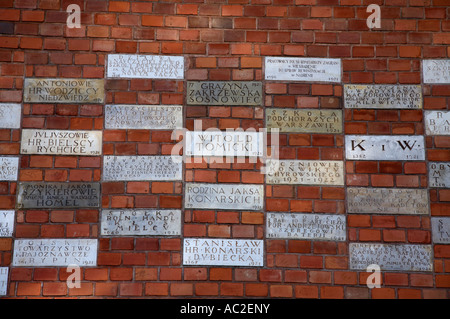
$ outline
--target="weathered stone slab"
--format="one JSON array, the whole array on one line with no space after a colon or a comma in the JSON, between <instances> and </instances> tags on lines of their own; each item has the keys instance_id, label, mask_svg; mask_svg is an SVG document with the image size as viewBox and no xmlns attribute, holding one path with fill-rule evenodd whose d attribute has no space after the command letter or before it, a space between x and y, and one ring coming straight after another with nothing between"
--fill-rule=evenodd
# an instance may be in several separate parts
<instances>
[{"instance_id":1,"label":"weathered stone slab","mask_svg":"<svg viewBox=\"0 0 450 319\"><path fill-rule=\"evenodd\" d=\"M450 217L432 217L431 219L432 231L432 238L434 243L445 244L450 244Z\"/></svg>"},{"instance_id":2,"label":"weathered stone slab","mask_svg":"<svg viewBox=\"0 0 450 319\"><path fill-rule=\"evenodd\" d=\"M346 241L346 223L345 216L341 215L309 214L293 213L267 213L266 226L266 238L304 239L309 240L319 240L342 241Z\"/></svg>"},{"instance_id":3,"label":"weathered stone slab","mask_svg":"<svg viewBox=\"0 0 450 319\"><path fill-rule=\"evenodd\" d=\"M397 214L420 215L425 215L429 214L429 204L428 191L425 189L401 188L375 188L349 187L347 190L347 213L376 214Z\"/></svg>"},{"instance_id":4,"label":"weathered stone slab","mask_svg":"<svg viewBox=\"0 0 450 319\"><path fill-rule=\"evenodd\" d=\"M438 60L422 60L422 65L423 83L438 83L446 84L450 83L450 59L442 59Z\"/></svg>"},{"instance_id":5,"label":"weathered stone slab","mask_svg":"<svg viewBox=\"0 0 450 319\"><path fill-rule=\"evenodd\" d=\"M163 79L184 79L184 56L178 56L146 55L110 54L107 57L107 63L106 78L140 78Z\"/></svg>"},{"instance_id":6,"label":"weathered stone slab","mask_svg":"<svg viewBox=\"0 0 450 319\"><path fill-rule=\"evenodd\" d=\"M348 84L344 86L344 94L345 108L370 109L422 109L422 87L419 85L360 85Z\"/></svg>"},{"instance_id":7,"label":"weathered stone slab","mask_svg":"<svg viewBox=\"0 0 450 319\"><path fill-rule=\"evenodd\" d=\"M0 128L4 128L15 129L20 128L21 116L22 111L21 108L21 104L11 103L0 103Z\"/></svg>"},{"instance_id":8,"label":"weathered stone slab","mask_svg":"<svg viewBox=\"0 0 450 319\"><path fill-rule=\"evenodd\" d=\"M265 80L290 81L324 82L341 82L341 59L319 58L299 58L277 57L265 57Z\"/></svg>"},{"instance_id":9,"label":"weathered stone slab","mask_svg":"<svg viewBox=\"0 0 450 319\"><path fill-rule=\"evenodd\" d=\"M382 271L390 270L411 271L432 271L433 267L432 256L432 245L411 245L401 244L397 245L391 244L377 244L355 243L349 243L350 261L350 269L362 270L366 270L368 265L375 264L379 265Z\"/></svg>"},{"instance_id":10,"label":"weathered stone slab","mask_svg":"<svg viewBox=\"0 0 450 319\"><path fill-rule=\"evenodd\" d=\"M450 135L450 111L425 111L425 131L427 135Z\"/></svg>"},{"instance_id":11,"label":"weathered stone slab","mask_svg":"<svg viewBox=\"0 0 450 319\"><path fill-rule=\"evenodd\" d=\"M251 266L262 267L264 264L264 244L263 240L248 240L211 238L184 238L183 257L183 265L239 266Z\"/></svg>"},{"instance_id":12,"label":"weathered stone slab","mask_svg":"<svg viewBox=\"0 0 450 319\"><path fill-rule=\"evenodd\" d=\"M105 105L105 129L140 129L163 130L171 130L183 127L183 115L182 111L183 107L180 105Z\"/></svg>"},{"instance_id":13,"label":"weathered stone slab","mask_svg":"<svg viewBox=\"0 0 450 319\"><path fill-rule=\"evenodd\" d=\"M219 184L197 183L186 183L185 188L185 208L188 209L194 208L209 209L234 210L260 210L263 208L264 196L264 185L248 184Z\"/></svg>"},{"instance_id":14,"label":"weathered stone slab","mask_svg":"<svg viewBox=\"0 0 450 319\"><path fill-rule=\"evenodd\" d=\"M15 211L13 210L0 210L0 237L12 237L14 229L14 221Z\"/></svg>"},{"instance_id":15,"label":"weathered stone slab","mask_svg":"<svg viewBox=\"0 0 450 319\"><path fill-rule=\"evenodd\" d=\"M200 82L194 81L187 81L187 105L224 105L231 106L235 105L252 106L262 105L262 82L250 81L204 81Z\"/></svg>"},{"instance_id":16,"label":"weathered stone slab","mask_svg":"<svg viewBox=\"0 0 450 319\"><path fill-rule=\"evenodd\" d=\"M57 155L97 156L102 154L102 131L81 131L59 130L42 130L22 129L21 150L21 154Z\"/></svg>"},{"instance_id":17,"label":"weathered stone slab","mask_svg":"<svg viewBox=\"0 0 450 319\"><path fill-rule=\"evenodd\" d=\"M0 267L0 296L5 296L7 295L8 279L8 272L9 268L7 267Z\"/></svg>"},{"instance_id":18,"label":"weathered stone slab","mask_svg":"<svg viewBox=\"0 0 450 319\"><path fill-rule=\"evenodd\" d=\"M103 210L101 220L101 235L106 236L181 236L181 210L147 210L125 209L123 210Z\"/></svg>"},{"instance_id":19,"label":"weathered stone slab","mask_svg":"<svg viewBox=\"0 0 450 319\"><path fill-rule=\"evenodd\" d=\"M28 208L88 208L99 207L101 194L100 189L100 183L78 182L72 182L68 183L62 182L21 182L18 186L17 208L21 209Z\"/></svg>"},{"instance_id":20,"label":"weathered stone slab","mask_svg":"<svg viewBox=\"0 0 450 319\"><path fill-rule=\"evenodd\" d=\"M182 156L104 156L103 163L103 180L106 181L139 181L146 180L150 181L177 180L182 180Z\"/></svg>"},{"instance_id":21,"label":"weathered stone slab","mask_svg":"<svg viewBox=\"0 0 450 319\"><path fill-rule=\"evenodd\" d=\"M97 249L98 243L97 239L16 239L14 242L14 249L12 266L38 267L43 266L48 266L63 267L71 264L75 264L81 267L92 266L96 266L97 262Z\"/></svg>"},{"instance_id":22,"label":"weathered stone slab","mask_svg":"<svg viewBox=\"0 0 450 319\"><path fill-rule=\"evenodd\" d=\"M267 167L266 178L266 183L271 184L286 184L309 185L344 185L344 166L343 161L306 160L267 160L266 167Z\"/></svg>"},{"instance_id":23,"label":"weathered stone slab","mask_svg":"<svg viewBox=\"0 0 450 319\"><path fill-rule=\"evenodd\" d=\"M104 79L84 79L50 78L26 78L24 84L24 103L56 103L61 104L65 103L76 104L100 104L104 103Z\"/></svg>"},{"instance_id":24,"label":"weathered stone slab","mask_svg":"<svg viewBox=\"0 0 450 319\"><path fill-rule=\"evenodd\" d=\"M328 110L324 109L320 110L316 109L290 109L268 108L266 111L266 125L268 129L278 128L280 133L287 132L312 133L342 133L343 129L342 114L342 110Z\"/></svg>"},{"instance_id":25,"label":"weathered stone slab","mask_svg":"<svg viewBox=\"0 0 450 319\"><path fill-rule=\"evenodd\" d=\"M425 161L425 145L423 136L397 135L347 135L345 137L346 159L349 160L397 160L401 161L406 160L414 160Z\"/></svg>"},{"instance_id":26,"label":"weathered stone slab","mask_svg":"<svg viewBox=\"0 0 450 319\"><path fill-rule=\"evenodd\" d=\"M0 181L13 181L17 180L18 176L19 157L0 157Z\"/></svg>"},{"instance_id":27,"label":"weathered stone slab","mask_svg":"<svg viewBox=\"0 0 450 319\"><path fill-rule=\"evenodd\" d=\"M429 183L429 187L450 188L450 163L448 162L429 162L428 165Z\"/></svg>"}]
</instances>

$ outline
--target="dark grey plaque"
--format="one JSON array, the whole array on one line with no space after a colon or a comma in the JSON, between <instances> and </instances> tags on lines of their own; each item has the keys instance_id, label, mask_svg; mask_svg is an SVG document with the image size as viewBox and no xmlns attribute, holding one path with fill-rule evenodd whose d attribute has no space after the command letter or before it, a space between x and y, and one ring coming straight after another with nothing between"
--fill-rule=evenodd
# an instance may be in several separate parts
<instances>
[{"instance_id":1,"label":"dark grey plaque","mask_svg":"<svg viewBox=\"0 0 450 319\"><path fill-rule=\"evenodd\" d=\"M247 81L210 81L200 82L188 81L187 86L187 104L192 105L262 105L262 82Z\"/></svg>"}]
</instances>

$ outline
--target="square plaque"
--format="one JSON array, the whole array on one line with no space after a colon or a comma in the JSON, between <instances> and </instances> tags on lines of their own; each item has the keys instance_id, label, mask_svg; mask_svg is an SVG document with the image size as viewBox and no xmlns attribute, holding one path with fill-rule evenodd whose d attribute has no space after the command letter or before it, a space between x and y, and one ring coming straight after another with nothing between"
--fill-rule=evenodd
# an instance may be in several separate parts
<instances>
[{"instance_id":1,"label":"square plaque","mask_svg":"<svg viewBox=\"0 0 450 319\"><path fill-rule=\"evenodd\" d=\"M429 183L429 187L450 188L450 163L448 162L429 162L428 165Z\"/></svg>"},{"instance_id":2,"label":"square plaque","mask_svg":"<svg viewBox=\"0 0 450 319\"><path fill-rule=\"evenodd\" d=\"M432 238L434 243L445 244L450 244L450 217L432 217L431 219L432 231Z\"/></svg>"},{"instance_id":3,"label":"square plaque","mask_svg":"<svg viewBox=\"0 0 450 319\"><path fill-rule=\"evenodd\" d=\"M450 59L430 60L426 59L422 61L422 67L423 83L430 84L428 83L446 84L450 84Z\"/></svg>"},{"instance_id":4,"label":"square plaque","mask_svg":"<svg viewBox=\"0 0 450 319\"><path fill-rule=\"evenodd\" d=\"M450 135L450 111L425 111L425 131L427 135Z\"/></svg>"},{"instance_id":5,"label":"square plaque","mask_svg":"<svg viewBox=\"0 0 450 319\"><path fill-rule=\"evenodd\" d=\"M16 181L18 177L18 173L19 159L18 157L0 157L0 181Z\"/></svg>"},{"instance_id":6,"label":"square plaque","mask_svg":"<svg viewBox=\"0 0 450 319\"><path fill-rule=\"evenodd\" d=\"M11 103L0 103L0 129L3 128L12 129L16 129L20 128L21 116L21 104Z\"/></svg>"}]
</instances>

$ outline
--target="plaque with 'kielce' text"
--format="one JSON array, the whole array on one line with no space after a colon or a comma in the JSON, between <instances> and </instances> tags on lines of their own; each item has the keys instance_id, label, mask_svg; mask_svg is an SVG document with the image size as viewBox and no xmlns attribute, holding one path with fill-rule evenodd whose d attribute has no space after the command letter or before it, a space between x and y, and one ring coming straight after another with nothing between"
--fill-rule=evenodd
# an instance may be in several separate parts
<instances>
[{"instance_id":1,"label":"plaque with 'kielce' text","mask_svg":"<svg viewBox=\"0 0 450 319\"><path fill-rule=\"evenodd\" d=\"M203 82L187 81L187 105L231 105L254 106L262 104L262 82L248 81L207 81Z\"/></svg>"}]
</instances>

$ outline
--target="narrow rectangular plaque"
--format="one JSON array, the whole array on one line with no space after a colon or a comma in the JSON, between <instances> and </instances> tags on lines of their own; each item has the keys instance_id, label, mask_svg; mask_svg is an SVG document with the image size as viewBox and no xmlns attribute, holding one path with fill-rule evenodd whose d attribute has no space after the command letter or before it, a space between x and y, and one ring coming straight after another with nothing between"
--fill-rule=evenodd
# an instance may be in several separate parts
<instances>
[{"instance_id":1,"label":"narrow rectangular plaque","mask_svg":"<svg viewBox=\"0 0 450 319\"><path fill-rule=\"evenodd\" d=\"M388 136L378 135L345 135L346 160L397 160L401 161L406 160L414 160L425 161L425 144L423 136L397 135Z\"/></svg>"},{"instance_id":2,"label":"narrow rectangular plaque","mask_svg":"<svg viewBox=\"0 0 450 319\"><path fill-rule=\"evenodd\" d=\"M431 219L432 231L432 238L434 243L446 244L450 244L450 217L432 217Z\"/></svg>"},{"instance_id":3,"label":"narrow rectangular plaque","mask_svg":"<svg viewBox=\"0 0 450 319\"><path fill-rule=\"evenodd\" d=\"M17 180L18 174L19 158L17 157L0 157L0 181L13 181Z\"/></svg>"},{"instance_id":4,"label":"narrow rectangular plaque","mask_svg":"<svg viewBox=\"0 0 450 319\"><path fill-rule=\"evenodd\" d=\"M344 86L344 92L345 108L370 109L422 109L422 87L419 85L360 85L348 84Z\"/></svg>"},{"instance_id":5,"label":"narrow rectangular plaque","mask_svg":"<svg viewBox=\"0 0 450 319\"><path fill-rule=\"evenodd\" d=\"M106 78L141 78L164 79L184 79L184 56L178 56L146 55L110 54L107 57L107 63Z\"/></svg>"},{"instance_id":6,"label":"narrow rectangular plaque","mask_svg":"<svg viewBox=\"0 0 450 319\"><path fill-rule=\"evenodd\" d=\"M450 59L442 59L440 60L422 60L423 83L437 83L446 84L450 83Z\"/></svg>"},{"instance_id":7,"label":"narrow rectangular plaque","mask_svg":"<svg viewBox=\"0 0 450 319\"><path fill-rule=\"evenodd\" d=\"M60 267L67 266L71 264L75 264L81 266L96 266L97 262L97 249L98 243L97 239L16 239L14 242L13 260L12 265L29 267L38 266L51 266Z\"/></svg>"},{"instance_id":8,"label":"narrow rectangular plaque","mask_svg":"<svg viewBox=\"0 0 450 319\"><path fill-rule=\"evenodd\" d=\"M263 208L264 194L264 186L255 184L219 184L197 183L186 183L185 188L185 208L188 209L193 208L210 209L233 210L260 210Z\"/></svg>"},{"instance_id":9,"label":"narrow rectangular plaque","mask_svg":"<svg viewBox=\"0 0 450 319\"><path fill-rule=\"evenodd\" d=\"M265 79L268 80L289 81L328 82L341 82L341 59L319 58L299 58L277 57L265 57Z\"/></svg>"},{"instance_id":10,"label":"narrow rectangular plaque","mask_svg":"<svg viewBox=\"0 0 450 319\"><path fill-rule=\"evenodd\" d=\"M266 112L266 125L268 129L278 128L280 132L318 133L342 133L343 129L342 116L342 110L329 110L323 109L319 110L311 109L290 109L268 108Z\"/></svg>"},{"instance_id":11,"label":"narrow rectangular plaque","mask_svg":"<svg viewBox=\"0 0 450 319\"><path fill-rule=\"evenodd\" d=\"M450 163L448 162L429 162L428 165L429 183L429 187L450 188Z\"/></svg>"},{"instance_id":12,"label":"narrow rectangular plaque","mask_svg":"<svg viewBox=\"0 0 450 319\"><path fill-rule=\"evenodd\" d=\"M0 296L5 296L7 295L8 279L8 272L9 268L7 267L0 267Z\"/></svg>"},{"instance_id":13,"label":"narrow rectangular plaque","mask_svg":"<svg viewBox=\"0 0 450 319\"><path fill-rule=\"evenodd\" d=\"M62 104L66 103L75 104L100 104L104 103L104 80L102 79L52 78L26 78L24 84L24 103L55 103Z\"/></svg>"},{"instance_id":14,"label":"narrow rectangular plaque","mask_svg":"<svg viewBox=\"0 0 450 319\"><path fill-rule=\"evenodd\" d=\"M88 208L99 207L101 194L100 189L100 183L76 182L64 183L66 182L21 182L18 186L17 208L21 209L26 208Z\"/></svg>"},{"instance_id":15,"label":"narrow rectangular plaque","mask_svg":"<svg viewBox=\"0 0 450 319\"><path fill-rule=\"evenodd\" d=\"M450 135L450 111L425 111L425 131L427 135Z\"/></svg>"},{"instance_id":16,"label":"narrow rectangular plaque","mask_svg":"<svg viewBox=\"0 0 450 319\"><path fill-rule=\"evenodd\" d=\"M20 128L21 116L21 104L11 103L0 103L0 128L2 128L15 129Z\"/></svg>"},{"instance_id":17,"label":"narrow rectangular plaque","mask_svg":"<svg viewBox=\"0 0 450 319\"><path fill-rule=\"evenodd\" d=\"M240 266L251 266L262 267L264 264L263 260L264 250L264 244L263 240L248 240L211 238L184 238L183 257L183 265Z\"/></svg>"},{"instance_id":18,"label":"narrow rectangular plaque","mask_svg":"<svg viewBox=\"0 0 450 319\"><path fill-rule=\"evenodd\" d=\"M226 105L230 106L237 105L247 105L256 106L262 104L262 82L250 81L204 81L200 82L192 81L187 81L187 105Z\"/></svg>"},{"instance_id":19,"label":"narrow rectangular plaque","mask_svg":"<svg viewBox=\"0 0 450 319\"><path fill-rule=\"evenodd\" d=\"M423 215L427 215L429 212L429 201L427 189L399 188L375 188L349 187L347 190L347 195L348 213L375 214L400 214Z\"/></svg>"},{"instance_id":20,"label":"narrow rectangular plaque","mask_svg":"<svg viewBox=\"0 0 450 319\"><path fill-rule=\"evenodd\" d=\"M57 155L97 156L102 154L102 131L81 131L59 130L40 130L22 129L21 150L21 154Z\"/></svg>"},{"instance_id":21,"label":"narrow rectangular plaque","mask_svg":"<svg viewBox=\"0 0 450 319\"><path fill-rule=\"evenodd\" d=\"M15 211L13 210L0 210L0 237L12 237L14 228L14 219Z\"/></svg>"},{"instance_id":22,"label":"narrow rectangular plaque","mask_svg":"<svg viewBox=\"0 0 450 319\"><path fill-rule=\"evenodd\" d=\"M339 215L311 214L287 213L268 213L266 221L266 238L304 239L309 240L319 240L342 241L346 241L346 223L345 216Z\"/></svg>"},{"instance_id":23,"label":"narrow rectangular plaque","mask_svg":"<svg viewBox=\"0 0 450 319\"><path fill-rule=\"evenodd\" d=\"M139 181L146 180L150 181L177 180L182 180L182 156L104 156L103 165L103 181L114 181L118 180L129 181Z\"/></svg>"},{"instance_id":24,"label":"narrow rectangular plaque","mask_svg":"<svg viewBox=\"0 0 450 319\"><path fill-rule=\"evenodd\" d=\"M105 129L132 129L171 130L183 127L183 115L182 111L183 107L180 105L105 105Z\"/></svg>"},{"instance_id":25,"label":"narrow rectangular plaque","mask_svg":"<svg viewBox=\"0 0 450 319\"><path fill-rule=\"evenodd\" d=\"M350 269L362 270L366 270L368 265L375 264L379 265L382 271L389 270L412 271L432 271L433 267L432 256L432 245L411 245L401 244L397 245L391 244L376 244L354 243L349 243L350 259Z\"/></svg>"},{"instance_id":26,"label":"narrow rectangular plaque","mask_svg":"<svg viewBox=\"0 0 450 319\"><path fill-rule=\"evenodd\" d=\"M266 182L269 184L286 184L309 185L344 185L344 166L343 161L332 161L310 160L267 160Z\"/></svg>"},{"instance_id":27,"label":"narrow rectangular plaque","mask_svg":"<svg viewBox=\"0 0 450 319\"><path fill-rule=\"evenodd\" d=\"M143 210L127 209L125 210L103 210L101 220L101 235L106 236L177 236L181 235L181 210Z\"/></svg>"}]
</instances>

